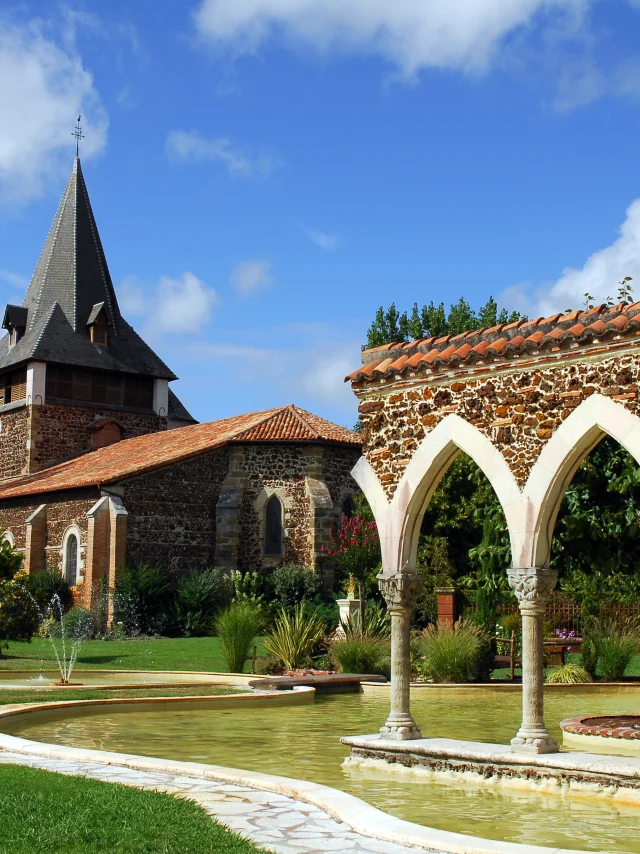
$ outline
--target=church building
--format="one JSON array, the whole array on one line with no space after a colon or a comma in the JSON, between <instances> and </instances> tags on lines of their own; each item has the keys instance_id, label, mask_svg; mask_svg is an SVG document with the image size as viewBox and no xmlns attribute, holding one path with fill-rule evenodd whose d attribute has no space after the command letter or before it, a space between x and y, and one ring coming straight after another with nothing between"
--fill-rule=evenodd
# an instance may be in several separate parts
<instances>
[{"instance_id":1,"label":"church building","mask_svg":"<svg viewBox=\"0 0 640 854\"><path fill-rule=\"evenodd\" d=\"M290 404L199 425L169 387L176 376L122 317L91 207L78 156L22 305L7 305L2 326L8 332L0 341L0 537L23 551L26 572L57 568L75 589L75 601L89 606L105 573L112 586L120 569L145 563L161 566L173 573L214 566L245 571L293 561L331 575L321 548L343 513L349 511L358 488L350 473L361 453L361 438L355 433Z\"/></svg>"}]
</instances>

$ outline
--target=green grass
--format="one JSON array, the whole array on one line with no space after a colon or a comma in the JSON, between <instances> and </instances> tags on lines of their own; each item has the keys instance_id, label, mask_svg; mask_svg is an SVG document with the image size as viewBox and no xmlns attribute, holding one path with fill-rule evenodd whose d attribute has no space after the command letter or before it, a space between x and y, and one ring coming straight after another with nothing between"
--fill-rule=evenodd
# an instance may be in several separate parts
<instances>
[{"instance_id":1,"label":"green grass","mask_svg":"<svg viewBox=\"0 0 640 854\"><path fill-rule=\"evenodd\" d=\"M152 638L130 639L123 641L104 641L96 640L83 643L76 664L76 669L177 670L227 672L219 638L215 637L196 638ZM35 638L29 643L10 643L0 659L0 670L58 669L49 639ZM258 646L258 655L264 655L264 649L260 640ZM248 662L245 671L250 669Z\"/></svg>"},{"instance_id":2,"label":"green grass","mask_svg":"<svg viewBox=\"0 0 640 854\"><path fill-rule=\"evenodd\" d=\"M37 852L58 852L62 854L80 854L86 852L114 851L125 854L172 854L180 852L191 854L253 854L261 850L217 823L197 804L165 794L143 791L121 785L56 774L52 772L12 765L0 766L0 853L5 854L33 854Z\"/></svg>"},{"instance_id":3,"label":"green grass","mask_svg":"<svg viewBox=\"0 0 640 854\"><path fill-rule=\"evenodd\" d=\"M201 697L232 694L243 692L242 686L198 686L189 688L157 688L106 690L92 689L55 688L23 689L0 689L0 706L17 703L41 703L60 702L70 700L83 700L128 698L197 696Z\"/></svg>"},{"instance_id":4,"label":"green grass","mask_svg":"<svg viewBox=\"0 0 640 854\"><path fill-rule=\"evenodd\" d=\"M635 655L632 659L630 664L625 673L625 679L630 678L640 678L640 655ZM503 680L509 678L509 668L500 668L492 671L491 678ZM581 665L582 657L580 653L568 653L565 661L576 664ZM520 668L516 668L515 673L517 677L521 677L521 672Z\"/></svg>"}]
</instances>

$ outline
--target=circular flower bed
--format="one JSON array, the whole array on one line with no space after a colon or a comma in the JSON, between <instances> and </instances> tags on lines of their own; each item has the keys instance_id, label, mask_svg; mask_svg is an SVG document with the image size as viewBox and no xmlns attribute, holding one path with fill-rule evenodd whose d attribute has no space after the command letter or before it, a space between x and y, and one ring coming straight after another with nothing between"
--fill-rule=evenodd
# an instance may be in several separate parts
<instances>
[{"instance_id":1,"label":"circular flower bed","mask_svg":"<svg viewBox=\"0 0 640 854\"><path fill-rule=\"evenodd\" d=\"M563 731L576 735L597 736L605 738L630 739L640 740L640 715L622 715L618 716L584 716L569 718L562 721L560 725Z\"/></svg>"}]
</instances>

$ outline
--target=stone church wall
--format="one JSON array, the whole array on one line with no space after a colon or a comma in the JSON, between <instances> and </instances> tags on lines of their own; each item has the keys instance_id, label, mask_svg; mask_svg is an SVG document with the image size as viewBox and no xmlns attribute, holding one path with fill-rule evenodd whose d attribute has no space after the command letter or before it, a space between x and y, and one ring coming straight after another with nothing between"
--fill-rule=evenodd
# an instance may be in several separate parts
<instances>
[{"instance_id":1,"label":"stone church wall","mask_svg":"<svg viewBox=\"0 0 640 854\"><path fill-rule=\"evenodd\" d=\"M640 381L640 354L627 352L614 357L605 353L581 362L568 356L551 365L515 366L511 369L482 376L468 374L457 378L430 378L385 387L373 385L355 389L361 400L359 408L365 442L364 452L389 496L393 493L411 457L422 440L448 414L455 413L477 427L501 451L522 488L542 448L559 424L585 399L596 392L610 397L638 414L638 388Z\"/></svg>"},{"instance_id":2,"label":"stone church wall","mask_svg":"<svg viewBox=\"0 0 640 854\"><path fill-rule=\"evenodd\" d=\"M0 433L0 478L19 476L24 472L27 461L27 444L29 436L29 408L26 404L19 408L0 413L1 428Z\"/></svg>"},{"instance_id":3,"label":"stone church wall","mask_svg":"<svg viewBox=\"0 0 640 854\"><path fill-rule=\"evenodd\" d=\"M161 566L172 572L181 572L192 569L203 569L214 565L216 526L216 506L222 483L229 468L229 451L225 447L124 482L123 499L128 512L127 539L127 563L132 566L144 563Z\"/></svg>"},{"instance_id":4,"label":"stone church wall","mask_svg":"<svg viewBox=\"0 0 640 854\"><path fill-rule=\"evenodd\" d=\"M92 436L88 426L98 417L115 418L124 430L122 438L130 438L167 429L167 419L151 413L140 413L59 404L47 403L42 406L33 407L33 431L34 449L32 453L31 471L36 471L42 468L76 456L92 449Z\"/></svg>"}]
</instances>

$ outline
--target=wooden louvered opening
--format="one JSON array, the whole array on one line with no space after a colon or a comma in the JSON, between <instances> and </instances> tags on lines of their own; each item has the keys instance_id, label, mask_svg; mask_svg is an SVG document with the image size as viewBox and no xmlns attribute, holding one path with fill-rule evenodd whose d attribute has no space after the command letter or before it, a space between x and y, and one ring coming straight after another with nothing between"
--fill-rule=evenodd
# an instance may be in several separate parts
<instances>
[{"instance_id":1,"label":"wooden louvered opening","mask_svg":"<svg viewBox=\"0 0 640 854\"><path fill-rule=\"evenodd\" d=\"M107 334L107 325L95 323L90 327L90 339L93 344L103 346L107 346L108 341Z\"/></svg>"},{"instance_id":2,"label":"wooden louvered opening","mask_svg":"<svg viewBox=\"0 0 640 854\"><path fill-rule=\"evenodd\" d=\"M48 365L46 373L46 399L57 399L124 408L152 410L153 406L153 388L154 382L152 378L83 370L84 369Z\"/></svg>"},{"instance_id":3,"label":"wooden louvered opening","mask_svg":"<svg viewBox=\"0 0 640 854\"><path fill-rule=\"evenodd\" d=\"M0 375L0 405L6 404L26 399L26 367Z\"/></svg>"}]
</instances>

